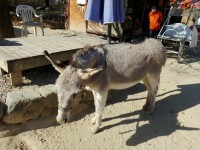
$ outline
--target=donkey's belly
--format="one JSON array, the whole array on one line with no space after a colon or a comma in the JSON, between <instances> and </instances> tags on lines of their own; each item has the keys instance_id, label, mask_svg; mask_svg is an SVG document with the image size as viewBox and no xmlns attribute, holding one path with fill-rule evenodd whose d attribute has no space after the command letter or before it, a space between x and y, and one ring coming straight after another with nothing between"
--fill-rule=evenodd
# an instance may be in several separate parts
<instances>
[{"instance_id":1,"label":"donkey's belly","mask_svg":"<svg viewBox=\"0 0 200 150\"><path fill-rule=\"evenodd\" d=\"M138 81L133 82L119 83L110 83L110 89L125 89L133 86L140 82L140 80Z\"/></svg>"}]
</instances>

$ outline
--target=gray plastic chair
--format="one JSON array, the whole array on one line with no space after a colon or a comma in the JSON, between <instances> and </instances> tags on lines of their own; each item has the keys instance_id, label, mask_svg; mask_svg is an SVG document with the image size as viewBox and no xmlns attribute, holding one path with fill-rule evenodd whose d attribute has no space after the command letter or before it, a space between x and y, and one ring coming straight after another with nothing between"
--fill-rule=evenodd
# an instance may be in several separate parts
<instances>
[{"instance_id":1,"label":"gray plastic chair","mask_svg":"<svg viewBox=\"0 0 200 150\"><path fill-rule=\"evenodd\" d=\"M34 33L36 37L37 35L37 28L35 27L40 27L42 31L42 35L44 36L44 32L43 25L42 15L37 15L33 7L26 5L19 5L18 7L17 5L16 11L16 15L21 18L22 22L20 23L22 24L21 29L21 36L23 36L23 32L26 37L27 37L27 28L28 26L33 27L34 27ZM33 19L33 15L38 18L39 18L39 21L37 22L36 23Z\"/></svg>"}]
</instances>

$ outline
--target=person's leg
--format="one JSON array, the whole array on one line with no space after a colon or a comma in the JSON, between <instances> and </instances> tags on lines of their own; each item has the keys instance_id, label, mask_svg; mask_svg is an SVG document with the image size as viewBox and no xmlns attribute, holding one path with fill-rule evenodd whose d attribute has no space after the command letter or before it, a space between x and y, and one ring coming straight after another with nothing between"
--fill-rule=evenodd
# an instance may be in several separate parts
<instances>
[{"instance_id":1,"label":"person's leg","mask_svg":"<svg viewBox=\"0 0 200 150\"><path fill-rule=\"evenodd\" d=\"M158 32L159 34L159 30L150 30L150 38L157 38Z\"/></svg>"},{"instance_id":2,"label":"person's leg","mask_svg":"<svg viewBox=\"0 0 200 150\"><path fill-rule=\"evenodd\" d=\"M153 31L151 30L149 30L149 37L152 38L153 36Z\"/></svg>"},{"instance_id":3,"label":"person's leg","mask_svg":"<svg viewBox=\"0 0 200 150\"><path fill-rule=\"evenodd\" d=\"M159 30L155 30L154 32L154 36L153 34L154 38L157 38L157 36L159 32Z\"/></svg>"}]
</instances>

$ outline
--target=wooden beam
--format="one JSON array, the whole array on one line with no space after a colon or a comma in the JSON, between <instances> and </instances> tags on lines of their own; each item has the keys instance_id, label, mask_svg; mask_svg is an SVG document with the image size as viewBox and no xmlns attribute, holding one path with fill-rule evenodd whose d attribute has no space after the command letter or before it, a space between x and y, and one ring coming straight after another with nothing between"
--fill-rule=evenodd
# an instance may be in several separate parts
<instances>
[{"instance_id":1,"label":"wooden beam","mask_svg":"<svg viewBox=\"0 0 200 150\"><path fill-rule=\"evenodd\" d=\"M25 70L34 68L47 65L51 64L50 61L45 58L45 56L41 55L41 56L26 58L18 60L8 61L8 64L9 72L17 72L21 70ZM50 54L61 61L64 61L71 60L72 55L78 50L73 50L71 51L64 52L58 53L56 53Z\"/></svg>"},{"instance_id":2,"label":"wooden beam","mask_svg":"<svg viewBox=\"0 0 200 150\"><path fill-rule=\"evenodd\" d=\"M11 83L12 86L18 85L22 83L22 71L15 71L17 72L12 72L10 73Z\"/></svg>"},{"instance_id":3,"label":"wooden beam","mask_svg":"<svg viewBox=\"0 0 200 150\"><path fill-rule=\"evenodd\" d=\"M111 24L108 24L107 38L107 44L111 44L111 32L112 28Z\"/></svg>"}]
</instances>

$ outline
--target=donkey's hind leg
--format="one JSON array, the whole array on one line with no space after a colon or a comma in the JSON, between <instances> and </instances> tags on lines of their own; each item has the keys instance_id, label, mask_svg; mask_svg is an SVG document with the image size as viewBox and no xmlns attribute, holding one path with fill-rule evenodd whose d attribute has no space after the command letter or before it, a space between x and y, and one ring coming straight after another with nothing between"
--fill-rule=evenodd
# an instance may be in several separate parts
<instances>
[{"instance_id":1,"label":"donkey's hind leg","mask_svg":"<svg viewBox=\"0 0 200 150\"><path fill-rule=\"evenodd\" d=\"M148 107L150 104L151 92L152 94L151 89L151 87L147 77L146 75L142 80L145 85L147 89L147 97L145 105L143 106L143 110L146 111L147 111Z\"/></svg>"},{"instance_id":2,"label":"donkey's hind leg","mask_svg":"<svg viewBox=\"0 0 200 150\"><path fill-rule=\"evenodd\" d=\"M150 74L147 74L147 75L143 80L144 83L147 88L148 91L147 98L145 105L143 106L143 110L147 111L147 113L152 113L154 109L155 105L155 101L158 89L160 78L160 70L159 72Z\"/></svg>"}]
</instances>

